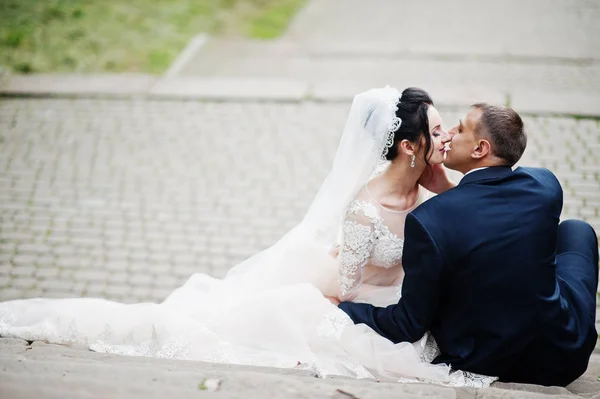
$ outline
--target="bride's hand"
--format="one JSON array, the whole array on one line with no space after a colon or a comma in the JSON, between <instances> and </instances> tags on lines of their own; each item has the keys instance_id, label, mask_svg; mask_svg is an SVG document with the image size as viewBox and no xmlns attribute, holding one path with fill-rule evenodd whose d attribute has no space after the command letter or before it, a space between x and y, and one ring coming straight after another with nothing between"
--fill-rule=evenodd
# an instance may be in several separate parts
<instances>
[{"instance_id":1,"label":"bride's hand","mask_svg":"<svg viewBox=\"0 0 600 399\"><path fill-rule=\"evenodd\" d=\"M425 168L423 172L418 181L418 183L429 191L434 193L439 194L447 190L456 186L456 184L448 178L447 174L442 164L434 164Z\"/></svg>"},{"instance_id":2,"label":"bride's hand","mask_svg":"<svg viewBox=\"0 0 600 399\"><path fill-rule=\"evenodd\" d=\"M339 245L335 245L329 252L329 255L333 257L333 258L337 258L339 254L340 250L340 249Z\"/></svg>"},{"instance_id":3,"label":"bride's hand","mask_svg":"<svg viewBox=\"0 0 600 399\"><path fill-rule=\"evenodd\" d=\"M330 302L336 306L338 306L341 302L337 297L327 296L325 296Z\"/></svg>"}]
</instances>

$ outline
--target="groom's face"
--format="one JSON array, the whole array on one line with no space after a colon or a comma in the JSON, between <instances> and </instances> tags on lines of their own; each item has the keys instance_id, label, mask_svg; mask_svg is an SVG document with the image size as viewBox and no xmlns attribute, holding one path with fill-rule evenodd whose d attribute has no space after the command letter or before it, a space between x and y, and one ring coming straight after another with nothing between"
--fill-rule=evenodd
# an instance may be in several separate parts
<instances>
[{"instance_id":1,"label":"groom's face","mask_svg":"<svg viewBox=\"0 0 600 399\"><path fill-rule=\"evenodd\" d=\"M473 151L477 146L477 134L475 130L481 116L481 110L473 108L469 113L459 120L459 123L449 131L452 137L450 144L450 149L446 154L446 158L444 161L444 165L449 168L464 173L471 169L471 165L476 161L472 156Z\"/></svg>"}]
</instances>

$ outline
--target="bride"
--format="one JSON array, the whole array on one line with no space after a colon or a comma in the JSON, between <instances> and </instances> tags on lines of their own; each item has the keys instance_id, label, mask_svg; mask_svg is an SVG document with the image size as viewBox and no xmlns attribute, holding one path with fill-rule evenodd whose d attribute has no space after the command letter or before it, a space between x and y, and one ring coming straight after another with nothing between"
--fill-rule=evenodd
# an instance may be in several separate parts
<instances>
[{"instance_id":1,"label":"bride","mask_svg":"<svg viewBox=\"0 0 600 399\"><path fill-rule=\"evenodd\" d=\"M348 316L334 305L341 300L371 303L382 307L398 302L402 278L403 227L406 214L426 200L429 194L418 182L422 181L433 191L440 192L452 186L441 167L450 137L441 126L441 119L428 94L421 89L409 88L401 94L395 89L388 87L360 93L354 99L332 167L303 220L274 245L232 268L223 280L196 273L160 303L123 304L97 298L16 300L0 303L0 336L64 344L81 343L95 351L119 354L289 368L311 368L320 377L339 375L360 378L386 377L406 381L427 381L450 385L487 386L495 379L454 370L447 366L429 364L436 354L435 340L427 335L418 342L394 344L364 325L354 325Z\"/></svg>"}]
</instances>

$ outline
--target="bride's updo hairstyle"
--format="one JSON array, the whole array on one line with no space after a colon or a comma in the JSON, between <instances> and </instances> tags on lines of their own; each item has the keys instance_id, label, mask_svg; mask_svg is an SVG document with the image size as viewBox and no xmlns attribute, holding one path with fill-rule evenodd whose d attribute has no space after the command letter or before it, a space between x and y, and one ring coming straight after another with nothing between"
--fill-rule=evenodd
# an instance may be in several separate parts
<instances>
[{"instance_id":1,"label":"bride's updo hairstyle","mask_svg":"<svg viewBox=\"0 0 600 399\"><path fill-rule=\"evenodd\" d=\"M429 106L434 106L433 101L427 92L422 89L412 87L406 89L402 92L396 115L402 121L400 127L394 133L393 145L389 149L386 155L387 160L394 160L398 155L399 148L398 144L405 139L420 146L423 141L425 146L425 157L424 161L428 165L427 159L431 149L431 138L429 132L429 126L427 113Z\"/></svg>"}]
</instances>

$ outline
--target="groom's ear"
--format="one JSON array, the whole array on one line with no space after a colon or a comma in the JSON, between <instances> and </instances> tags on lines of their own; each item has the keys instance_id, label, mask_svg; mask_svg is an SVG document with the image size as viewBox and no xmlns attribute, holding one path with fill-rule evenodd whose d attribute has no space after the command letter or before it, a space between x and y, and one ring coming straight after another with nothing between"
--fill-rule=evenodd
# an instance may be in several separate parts
<instances>
[{"instance_id":1,"label":"groom's ear","mask_svg":"<svg viewBox=\"0 0 600 399\"><path fill-rule=\"evenodd\" d=\"M491 152L491 147L490 142L484 139L480 139L476 144L476 146L472 152L471 157L477 159L481 159Z\"/></svg>"}]
</instances>

